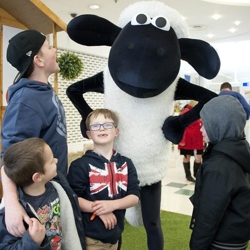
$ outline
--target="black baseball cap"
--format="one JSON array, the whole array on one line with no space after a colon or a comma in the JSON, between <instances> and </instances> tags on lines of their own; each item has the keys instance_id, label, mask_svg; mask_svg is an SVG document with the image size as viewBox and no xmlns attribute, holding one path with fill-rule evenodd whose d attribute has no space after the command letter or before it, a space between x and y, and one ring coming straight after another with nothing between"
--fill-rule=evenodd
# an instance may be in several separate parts
<instances>
[{"instance_id":1,"label":"black baseball cap","mask_svg":"<svg viewBox=\"0 0 250 250\"><path fill-rule=\"evenodd\" d=\"M15 78L13 84L17 83L23 76L33 61L34 56L36 55L42 46L46 38L43 34L35 30L26 30L19 33L13 37L9 40L9 44L7 50L7 60L12 66L16 68L19 72Z\"/></svg>"}]
</instances>

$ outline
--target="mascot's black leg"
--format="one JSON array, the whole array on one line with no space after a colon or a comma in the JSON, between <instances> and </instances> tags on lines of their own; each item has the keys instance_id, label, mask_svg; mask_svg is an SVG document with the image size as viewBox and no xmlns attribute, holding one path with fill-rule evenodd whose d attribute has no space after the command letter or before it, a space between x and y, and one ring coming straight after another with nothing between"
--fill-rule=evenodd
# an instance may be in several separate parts
<instances>
[{"instance_id":1,"label":"mascot's black leg","mask_svg":"<svg viewBox=\"0 0 250 250\"><path fill-rule=\"evenodd\" d=\"M147 239L148 247L149 250L163 250L164 248L164 242L162 230L161 226L160 215L161 192L161 182L160 182L147 186L141 187L141 204L143 221L147 235Z\"/></svg>"}]
</instances>

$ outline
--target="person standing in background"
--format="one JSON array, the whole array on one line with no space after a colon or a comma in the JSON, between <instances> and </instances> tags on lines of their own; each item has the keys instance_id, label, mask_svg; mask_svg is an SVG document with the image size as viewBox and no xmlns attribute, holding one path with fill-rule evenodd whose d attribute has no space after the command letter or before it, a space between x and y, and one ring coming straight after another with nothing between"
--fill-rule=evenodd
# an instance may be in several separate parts
<instances>
[{"instance_id":1,"label":"person standing in background","mask_svg":"<svg viewBox=\"0 0 250 250\"><path fill-rule=\"evenodd\" d=\"M191 156L194 156L194 159L193 174L195 178L198 170L201 164L202 156L204 148L202 133L200 132L200 128L202 124L201 119L199 119L191 124L187 127L184 133L184 135L181 141L178 145L178 149L180 150L180 154L183 155L183 163L184 169L186 176L187 181L195 182L195 179L192 177L190 169L190 160ZM183 114L187 112L195 106L198 102L193 100L191 100L181 112L180 114Z\"/></svg>"},{"instance_id":2,"label":"person standing in background","mask_svg":"<svg viewBox=\"0 0 250 250\"><path fill-rule=\"evenodd\" d=\"M225 82L221 84L220 91L219 95L230 95L238 99L241 104L243 107L246 113L246 118L248 121L250 114L250 106L247 102L245 98L239 93L235 91L232 90L232 86L231 85L229 82Z\"/></svg>"}]
</instances>

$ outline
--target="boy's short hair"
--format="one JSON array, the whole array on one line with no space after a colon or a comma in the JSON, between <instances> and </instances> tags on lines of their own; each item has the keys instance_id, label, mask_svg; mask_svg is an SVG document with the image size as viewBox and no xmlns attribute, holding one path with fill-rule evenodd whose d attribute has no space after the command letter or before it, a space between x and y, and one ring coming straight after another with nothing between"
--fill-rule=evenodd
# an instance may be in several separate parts
<instances>
[{"instance_id":1,"label":"boy's short hair","mask_svg":"<svg viewBox=\"0 0 250 250\"><path fill-rule=\"evenodd\" d=\"M221 84L220 91L223 89L227 89L227 88L231 90L232 90L232 87L230 83L229 82L225 82Z\"/></svg>"},{"instance_id":2,"label":"boy's short hair","mask_svg":"<svg viewBox=\"0 0 250 250\"><path fill-rule=\"evenodd\" d=\"M116 127L118 126L118 122L119 120L117 115L114 111L107 109L103 108L101 109L96 109L90 113L87 117L86 122L85 122L87 130L89 130L90 122L90 120L93 116L95 119L98 115L102 115L106 118L110 119L114 121L114 126Z\"/></svg>"},{"instance_id":3,"label":"boy's short hair","mask_svg":"<svg viewBox=\"0 0 250 250\"><path fill-rule=\"evenodd\" d=\"M40 173L44 174L44 167L45 163L44 154L44 150L46 143L43 139L39 138L31 138L15 143L8 147L3 156L4 170L9 179L11 179L15 184L23 187L31 185L33 182L32 177L34 173Z\"/></svg>"}]
</instances>

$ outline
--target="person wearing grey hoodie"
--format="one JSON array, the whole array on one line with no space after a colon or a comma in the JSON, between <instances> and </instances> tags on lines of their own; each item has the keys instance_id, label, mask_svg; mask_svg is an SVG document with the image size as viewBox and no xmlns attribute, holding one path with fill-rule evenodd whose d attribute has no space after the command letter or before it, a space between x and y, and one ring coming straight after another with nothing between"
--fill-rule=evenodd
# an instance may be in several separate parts
<instances>
[{"instance_id":1,"label":"person wearing grey hoodie","mask_svg":"<svg viewBox=\"0 0 250 250\"><path fill-rule=\"evenodd\" d=\"M248 179L248 175L250 172L250 148L248 143L242 135L246 122L246 115L242 106L238 100L230 95L217 96L205 104L200 113L203 124L201 130L205 142L209 143L207 148L203 156L203 162L197 174L194 194L190 199L194 207L190 225L190 229L193 229L190 241L190 249L193 250L246 250L250 236L250 185Z\"/></svg>"}]
</instances>

